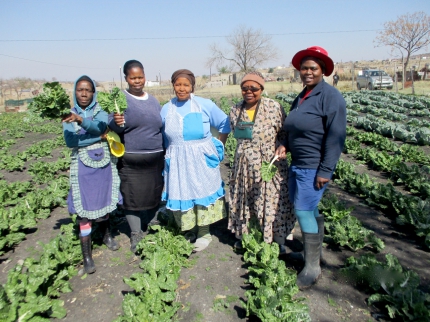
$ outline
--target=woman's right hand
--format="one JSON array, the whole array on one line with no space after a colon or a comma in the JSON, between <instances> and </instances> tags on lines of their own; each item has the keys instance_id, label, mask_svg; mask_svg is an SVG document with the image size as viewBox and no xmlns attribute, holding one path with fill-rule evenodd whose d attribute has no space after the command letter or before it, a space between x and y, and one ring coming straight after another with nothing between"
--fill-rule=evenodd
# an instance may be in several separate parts
<instances>
[{"instance_id":1,"label":"woman's right hand","mask_svg":"<svg viewBox=\"0 0 430 322\"><path fill-rule=\"evenodd\" d=\"M276 155L278 155L279 159L285 159L286 157L287 150L286 150L285 146L281 145L276 149L275 154Z\"/></svg>"},{"instance_id":2,"label":"woman's right hand","mask_svg":"<svg viewBox=\"0 0 430 322\"><path fill-rule=\"evenodd\" d=\"M125 124L125 122L124 115L122 114L114 113L113 116L114 120L116 125L120 126L124 124Z\"/></svg>"}]
</instances>

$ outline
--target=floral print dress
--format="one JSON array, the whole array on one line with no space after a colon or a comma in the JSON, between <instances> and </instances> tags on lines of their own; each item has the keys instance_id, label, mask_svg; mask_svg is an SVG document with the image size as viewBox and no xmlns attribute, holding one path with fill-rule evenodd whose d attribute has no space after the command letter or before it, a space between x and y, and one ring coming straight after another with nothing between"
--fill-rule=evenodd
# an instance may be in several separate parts
<instances>
[{"instance_id":1,"label":"floral print dress","mask_svg":"<svg viewBox=\"0 0 430 322\"><path fill-rule=\"evenodd\" d=\"M277 161L273 163L279 168L276 174L270 182L263 181L260 172L263 161L270 162L275 155L275 151L281 141L285 140L286 134L282 129L286 115L280 104L270 98L262 98L254 122L252 140L238 139L233 168L231 172L230 183L229 218L228 228L239 238L243 233L248 233L248 225L251 218L256 217L264 234L264 242L271 243L274 239L284 241L286 237L294 227L296 218L293 212L293 207L289 200L288 193L288 165L286 160ZM243 106L243 100L232 108L230 114L231 129L233 133L241 110ZM244 109L240 116L242 121L251 121Z\"/></svg>"}]
</instances>

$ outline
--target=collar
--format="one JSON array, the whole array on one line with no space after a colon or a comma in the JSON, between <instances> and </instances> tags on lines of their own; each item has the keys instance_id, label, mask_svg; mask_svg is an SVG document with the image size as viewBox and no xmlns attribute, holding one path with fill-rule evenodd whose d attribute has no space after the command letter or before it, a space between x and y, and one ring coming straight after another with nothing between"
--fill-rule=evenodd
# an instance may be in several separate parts
<instances>
[{"instance_id":1,"label":"collar","mask_svg":"<svg viewBox=\"0 0 430 322\"><path fill-rule=\"evenodd\" d=\"M326 81L325 83L324 79L314 87L307 97L311 97L320 93L325 85ZM307 89L306 86L299 95L300 98L303 98L306 93Z\"/></svg>"}]
</instances>

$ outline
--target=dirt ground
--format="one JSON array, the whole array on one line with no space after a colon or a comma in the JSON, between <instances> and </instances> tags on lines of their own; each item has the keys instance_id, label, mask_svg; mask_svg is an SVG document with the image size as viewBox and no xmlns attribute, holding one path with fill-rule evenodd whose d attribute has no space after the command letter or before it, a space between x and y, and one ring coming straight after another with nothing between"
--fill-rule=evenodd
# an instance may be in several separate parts
<instances>
[{"instance_id":1,"label":"dirt ground","mask_svg":"<svg viewBox=\"0 0 430 322\"><path fill-rule=\"evenodd\" d=\"M209 321L214 322L245 321L257 321L256 317L247 319L240 299L244 300L247 270L242 259L242 255L233 251L234 237L227 229L226 219L211 226L213 241L205 251L190 255L196 261L193 267L182 270L176 299L183 304L176 317L181 321ZM122 313L122 299L131 289L123 282L123 278L140 271L138 267L140 260L129 251L129 228L124 218L117 218L114 233L122 248L115 252L110 251L104 246L96 245L93 254L97 270L93 275L75 276L71 281L73 292L61 295L68 313L64 321L82 321L93 322L112 321ZM343 248L324 247L324 256L328 264L322 267L322 276L312 289L298 293L307 299L312 321L350 321L355 322L385 320L379 309L366 304L367 295L361 292L340 274L346 258L356 254ZM366 228L372 229L385 243L387 248L377 257L382 260L384 254L391 253L398 257L402 266L416 271L421 279L421 285L424 290L429 291L430 265L430 253L422 249L413 237L413 232L408 232L378 211L365 205L362 200L339 189L335 184L331 184L329 191L355 208L352 214L360 219ZM14 249L0 256L0 283L6 283L7 272L19 261L28 256L37 256L42 250L40 242L46 242L59 233L59 226L71 222L66 208L56 208L48 219L39 222L37 229L27 231L27 238ZM292 250L301 250L300 231L296 225L293 241L287 241ZM29 179L24 172L12 175L2 172L5 178L11 181ZM229 171L227 164L222 164L223 179L226 179ZM286 262L286 266L299 270L294 263ZM226 305L221 305L218 299L223 299Z\"/></svg>"}]
</instances>

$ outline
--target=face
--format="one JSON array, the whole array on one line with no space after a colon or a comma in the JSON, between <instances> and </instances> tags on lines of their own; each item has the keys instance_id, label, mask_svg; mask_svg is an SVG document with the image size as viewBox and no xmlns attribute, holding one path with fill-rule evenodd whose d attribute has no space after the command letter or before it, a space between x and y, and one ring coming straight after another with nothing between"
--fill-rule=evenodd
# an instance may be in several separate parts
<instances>
[{"instance_id":1,"label":"face","mask_svg":"<svg viewBox=\"0 0 430 322\"><path fill-rule=\"evenodd\" d=\"M300 74L301 79L308 89L311 89L315 87L318 83L322 81L323 77L323 72L319 64L315 61L310 58L308 59L307 59L301 63Z\"/></svg>"},{"instance_id":2,"label":"face","mask_svg":"<svg viewBox=\"0 0 430 322\"><path fill-rule=\"evenodd\" d=\"M125 77L126 82L128 83L129 89L128 91L132 94L137 96L142 94L145 83L145 76L144 72L141 68L137 67L132 67L134 68L129 69L127 74Z\"/></svg>"},{"instance_id":3,"label":"face","mask_svg":"<svg viewBox=\"0 0 430 322\"><path fill-rule=\"evenodd\" d=\"M243 98L248 106L252 106L256 104L261 98L262 90L261 85L256 82L250 80L245 82L241 85L242 94Z\"/></svg>"},{"instance_id":4,"label":"face","mask_svg":"<svg viewBox=\"0 0 430 322\"><path fill-rule=\"evenodd\" d=\"M192 93L192 86L190 81L186 78L181 77L177 79L173 85L174 90L178 100L182 101L187 100L190 98L190 94Z\"/></svg>"},{"instance_id":5,"label":"face","mask_svg":"<svg viewBox=\"0 0 430 322\"><path fill-rule=\"evenodd\" d=\"M80 81L76 86L75 91L76 99L78 103L81 108L85 108L89 106L91 103L93 99L94 94L92 84L88 81L83 80L85 81Z\"/></svg>"}]
</instances>

